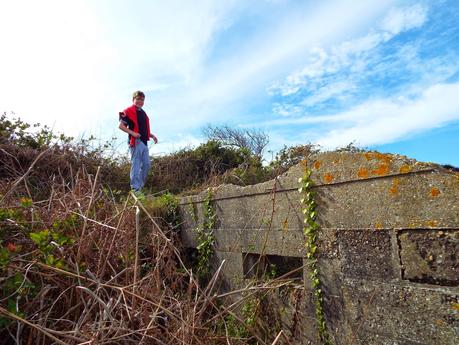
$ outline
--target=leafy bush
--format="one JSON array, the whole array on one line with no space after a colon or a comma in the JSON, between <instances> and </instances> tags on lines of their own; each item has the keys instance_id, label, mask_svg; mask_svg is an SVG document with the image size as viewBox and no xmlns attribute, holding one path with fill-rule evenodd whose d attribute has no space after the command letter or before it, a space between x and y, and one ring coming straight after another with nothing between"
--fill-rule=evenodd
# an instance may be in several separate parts
<instances>
[{"instance_id":1,"label":"leafy bush","mask_svg":"<svg viewBox=\"0 0 459 345\"><path fill-rule=\"evenodd\" d=\"M311 155L316 153L319 151L318 147L311 144L305 145L300 145L289 147L286 146L277 153L275 159L271 162L270 166L279 174L283 173L291 167L306 159Z\"/></svg>"},{"instance_id":2,"label":"leafy bush","mask_svg":"<svg viewBox=\"0 0 459 345\"><path fill-rule=\"evenodd\" d=\"M152 171L147 185L152 187L152 192L168 191L173 193L177 193L194 188L202 184L211 178L222 174L228 170L237 167L247 160L248 155L246 150L224 147L220 142L210 141L200 145L194 149L183 149L177 152L155 159L152 166Z\"/></svg>"},{"instance_id":3,"label":"leafy bush","mask_svg":"<svg viewBox=\"0 0 459 345\"><path fill-rule=\"evenodd\" d=\"M48 147L53 143L67 144L71 142L74 138L63 135L56 135L48 126L42 126L38 123L31 125L22 121L20 118L14 118L9 120L6 113L3 113L0 117L0 143L4 144L9 142L22 147L26 147L34 149L38 149ZM33 132L32 128L38 129Z\"/></svg>"},{"instance_id":4,"label":"leafy bush","mask_svg":"<svg viewBox=\"0 0 459 345\"><path fill-rule=\"evenodd\" d=\"M24 122L20 119L9 119L5 113L0 116L0 177L4 184L19 179L39 156L41 157L36 163L28 178L28 188L32 198L36 200L47 198L51 192L50 187L52 181L58 179L66 184L81 168L94 176L100 165L100 177L110 188L128 190L129 186L128 175L129 167L127 161L107 155L111 147L111 142L101 144L96 142L96 138L92 137L85 139L75 140L62 134L56 134L49 128L38 123L31 125Z\"/></svg>"}]
</instances>

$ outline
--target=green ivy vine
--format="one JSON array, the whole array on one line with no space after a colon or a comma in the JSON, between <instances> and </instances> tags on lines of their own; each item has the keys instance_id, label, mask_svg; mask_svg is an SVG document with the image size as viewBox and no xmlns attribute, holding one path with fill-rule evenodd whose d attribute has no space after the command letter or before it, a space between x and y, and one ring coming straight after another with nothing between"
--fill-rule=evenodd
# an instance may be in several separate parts
<instances>
[{"instance_id":1,"label":"green ivy vine","mask_svg":"<svg viewBox=\"0 0 459 345\"><path fill-rule=\"evenodd\" d=\"M190 206L190 210L188 212L195 224L197 224L198 220L197 209L195 205L191 196L188 197L188 202Z\"/></svg>"},{"instance_id":2,"label":"green ivy vine","mask_svg":"<svg viewBox=\"0 0 459 345\"><path fill-rule=\"evenodd\" d=\"M214 252L214 247L215 239L213 230L215 225L216 213L212 201L212 190L210 187L203 203L203 221L202 225L197 226L195 230L197 235L197 242L198 260L197 271L199 276L206 277L210 272L210 260Z\"/></svg>"},{"instance_id":3,"label":"green ivy vine","mask_svg":"<svg viewBox=\"0 0 459 345\"><path fill-rule=\"evenodd\" d=\"M303 230L306 237L306 256L309 269L309 275L316 300L316 307L315 309L320 342L324 345L333 345L327 329L324 311L324 303L323 292L321 288L321 283L319 277L319 269L317 265L317 233L320 228L319 224L316 221L317 213L316 209L317 205L315 201L315 194L312 190L313 183L311 179L311 171L307 169L303 177L299 178L300 187L298 190L301 194L302 211L304 215L304 226Z\"/></svg>"}]
</instances>

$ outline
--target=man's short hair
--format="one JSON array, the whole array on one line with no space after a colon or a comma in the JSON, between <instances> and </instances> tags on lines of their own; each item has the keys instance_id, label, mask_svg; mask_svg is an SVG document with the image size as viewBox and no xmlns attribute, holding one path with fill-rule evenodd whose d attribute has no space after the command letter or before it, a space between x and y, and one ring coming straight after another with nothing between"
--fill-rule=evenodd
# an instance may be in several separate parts
<instances>
[{"instance_id":1,"label":"man's short hair","mask_svg":"<svg viewBox=\"0 0 459 345\"><path fill-rule=\"evenodd\" d=\"M141 91L137 90L139 91L135 91L132 96L132 98L133 100L139 97L144 98L145 98L145 94Z\"/></svg>"}]
</instances>

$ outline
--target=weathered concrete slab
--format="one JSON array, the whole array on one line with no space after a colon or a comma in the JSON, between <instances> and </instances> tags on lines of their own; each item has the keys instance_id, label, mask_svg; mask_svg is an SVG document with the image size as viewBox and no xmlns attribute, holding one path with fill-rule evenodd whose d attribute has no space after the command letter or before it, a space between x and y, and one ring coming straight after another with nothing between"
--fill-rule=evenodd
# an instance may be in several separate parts
<instances>
[{"instance_id":1,"label":"weathered concrete slab","mask_svg":"<svg viewBox=\"0 0 459 345\"><path fill-rule=\"evenodd\" d=\"M274 338L282 328L290 343L302 345L320 345L318 338L315 317L315 313L313 295L301 288L293 286L286 286L277 289L271 290L264 295L261 300L260 311L261 313L260 318L264 320L264 324L268 327L263 333L271 335L268 343L271 343ZM281 343L287 343L284 339Z\"/></svg>"},{"instance_id":2,"label":"weathered concrete slab","mask_svg":"<svg viewBox=\"0 0 459 345\"><path fill-rule=\"evenodd\" d=\"M319 207L318 211L320 223L326 227L349 229L375 228L379 229L386 228L398 228L402 229L411 228L456 228L459 223L459 180L458 175L436 172L419 175L409 175L391 178L383 178L355 183L351 183L319 188Z\"/></svg>"},{"instance_id":3,"label":"weathered concrete slab","mask_svg":"<svg viewBox=\"0 0 459 345\"><path fill-rule=\"evenodd\" d=\"M425 283L450 286L459 286L459 230L438 231L428 230L420 230L418 231L403 231L399 235L401 262L403 266L403 278L411 281Z\"/></svg>"},{"instance_id":4,"label":"weathered concrete slab","mask_svg":"<svg viewBox=\"0 0 459 345\"><path fill-rule=\"evenodd\" d=\"M358 332L358 337L349 337L355 342L347 342L347 344L360 344L364 345L368 344L375 345L423 345L426 343L420 342L416 342L402 338L396 338L379 334L373 334L367 330L364 332ZM342 342L341 344L346 344L346 342Z\"/></svg>"},{"instance_id":5,"label":"weathered concrete slab","mask_svg":"<svg viewBox=\"0 0 459 345\"><path fill-rule=\"evenodd\" d=\"M232 252L239 252L300 257L305 257L306 253L305 245L306 240L302 230L296 230L292 229L288 230L280 229L263 230L245 229L225 229L219 228L214 230L215 242L215 249L219 251ZM339 249L337 236L341 230L329 229L320 229L318 236L319 257L324 258L338 258L339 254ZM183 244L187 247L197 247L195 231L191 229L182 230L182 238Z\"/></svg>"},{"instance_id":6,"label":"weathered concrete slab","mask_svg":"<svg viewBox=\"0 0 459 345\"><path fill-rule=\"evenodd\" d=\"M346 279L343 283L343 297L346 315L349 327L348 332L353 332L357 338L362 338L361 334L381 334L395 340L400 339L426 345L456 345L459 338L459 320L457 306L459 294L446 289L421 287L414 285L403 286L392 284Z\"/></svg>"},{"instance_id":7,"label":"weathered concrete slab","mask_svg":"<svg viewBox=\"0 0 459 345\"><path fill-rule=\"evenodd\" d=\"M407 228L455 228L459 223L459 176L443 172L430 172L422 175L406 174L398 177L371 179L347 183L316 187L318 205L319 223L326 228L358 229ZM276 228L301 230L303 218L301 211L300 195L295 189L276 193L275 198L269 194L258 194L243 198L217 199L215 203L218 222L218 227L228 229L261 229ZM196 223L191 215L192 205L182 205L182 215L186 229L195 227ZM195 207L198 223L202 222L202 203L197 203Z\"/></svg>"},{"instance_id":8,"label":"weathered concrete slab","mask_svg":"<svg viewBox=\"0 0 459 345\"><path fill-rule=\"evenodd\" d=\"M297 188L299 177L303 176L305 168L310 169L313 173L311 177L316 185L326 185L346 182L358 180L362 180L421 172L439 168L437 165L415 161L404 156L387 154L383 154L375 152L325 152L311 156L308 160L293 167L287 172L278 177L278 182L277 189ZM216 199L234 197L240 199L244 196L268 192L275 188L273 180L262 183L244 187L232 185L222 185L214 190L214 196ZM204 200L207 193L205 191L201 193L185 200L183 202L191 201L195 202Z\"/></svg>"},{"instance_id":9,"label":"weathered concrete slab","mask_svg":"<svg viewBox=\"0 0 459 345\"><path fill-rule=\"evenodd\" d=\"M378 152L329 152L322 153L312 157L308 162L308 166L314 173L317 183L324 184L342 183L348 181L369 179L425 171L436 167L432 164L419 162L400 155L383 154Z\"/></svg>"},{"instance_id":10,"label":"weathered concrete slab","mask_svg":"<svg viewBox=\"0 0 459 345\"><path fill-rule=\"evenodd\" d=\"M213 267L224 259L228 260L221 276L230 288L240 287L248 281L244 277L244 255L255 258L258 254L287 257L297 263L306 255L298 180L304 173L306 166L311 169L315 187L318 217L321 228L318 234L318 266L327 324L335 344L428 345L457 344L459 337L459 304L458 300L459 260L458 256L459 202L459 173L431 164L417 162L404 157L361 152L357 153L322 153L294 167L274 181L246 187L223 185L213 191L217 220L214 231L216 241ZM276 313L266 315L273 325L283 325L293 344L316 344L315 307L306 265L303 272L302 298L287 298L284 291L271 293L267 302ZM196 247L195 236L192 229L203 222L203 200L208 193L204 192L199 195L182 199L181 211L184 221L182 236L185 246Z\"/></svg>"}]
</instances>

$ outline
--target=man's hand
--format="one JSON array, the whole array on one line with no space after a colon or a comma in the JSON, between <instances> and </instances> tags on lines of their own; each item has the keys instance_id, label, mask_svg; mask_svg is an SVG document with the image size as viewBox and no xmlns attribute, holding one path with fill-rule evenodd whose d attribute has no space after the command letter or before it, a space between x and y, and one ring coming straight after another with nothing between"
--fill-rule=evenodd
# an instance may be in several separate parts
<instances>
[{"instance_id":1,"label":"man's hand","mask_svg":"<svg viewBox=\"0 0 459 345\"><path fill-rule=\"evenodd\" d=\"M135 138L140 138L141 136L141 134L139 133L137 133L131 130L121 121L120 120L119 126L119 130L120 128L123 132L127 133Z\"/></svg>"},{"instance_id":2,"label":"man's hand","mask_svg":"<svg viewBox=\"0 0 459 345\"><path fill-rule=\"evenodd\" d=\"M158 139L157 138L154 134L150 134L150 136L153 140L156 145L158 143Z\"/></svg>"}]
</instances>

